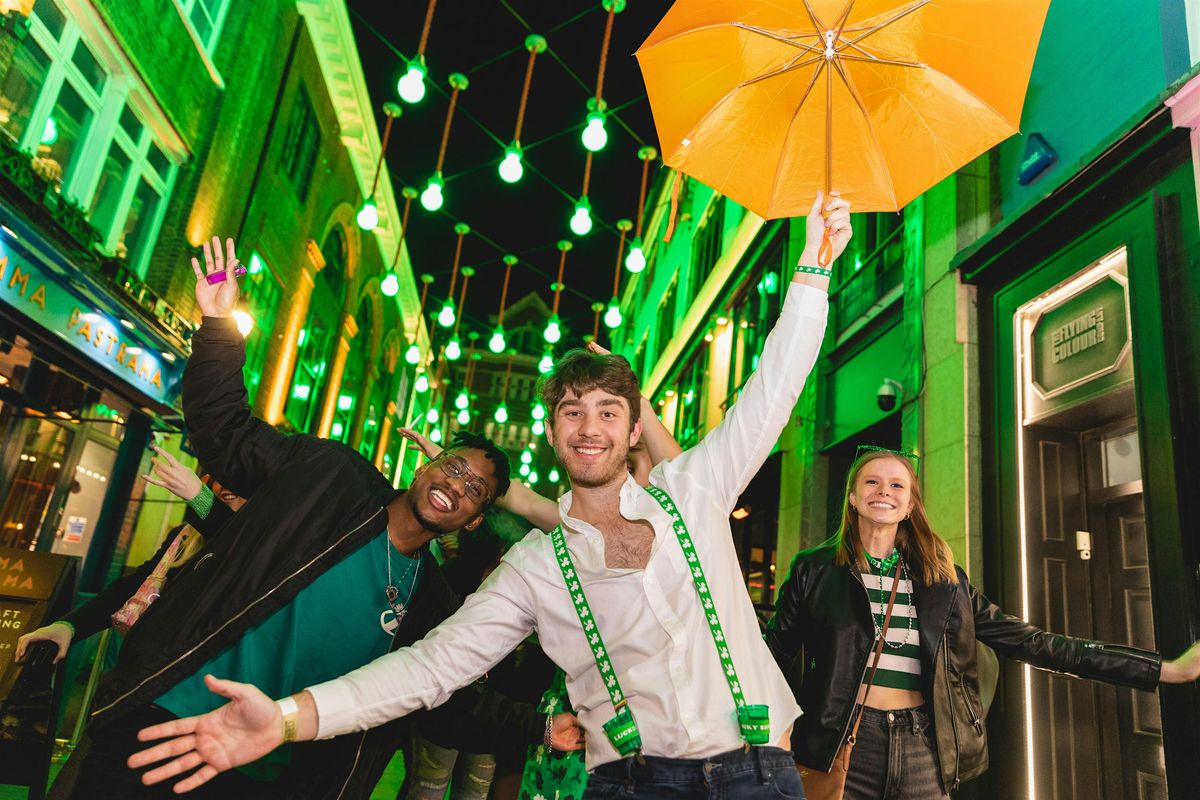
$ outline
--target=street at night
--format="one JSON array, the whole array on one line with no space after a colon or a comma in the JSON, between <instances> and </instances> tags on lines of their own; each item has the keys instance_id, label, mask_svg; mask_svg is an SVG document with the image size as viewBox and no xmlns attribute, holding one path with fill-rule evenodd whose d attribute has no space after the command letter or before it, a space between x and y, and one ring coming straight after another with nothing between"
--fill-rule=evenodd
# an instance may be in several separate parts
<instances>
[{"instance_id":1,"label":"street at night","mask_svg":"<svg viewBox=\"0 0 1200 800\"><path fill-rule=\"evenodd\" d=\"M1191 0L566 0L0 0L0 800L288 798L387 800L590 800L613 797L1024 800L1147 800L1194 797L1200 784L1200 493L1200 255L1200 6Z\"/></svg>"}]
</instances>

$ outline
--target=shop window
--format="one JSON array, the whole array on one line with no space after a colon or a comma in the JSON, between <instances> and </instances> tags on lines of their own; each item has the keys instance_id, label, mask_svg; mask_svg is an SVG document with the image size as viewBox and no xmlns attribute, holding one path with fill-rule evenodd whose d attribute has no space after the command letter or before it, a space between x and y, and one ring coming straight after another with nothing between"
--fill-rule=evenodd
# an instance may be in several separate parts
<instances>
[{"instance_id":1,"label":"shop window","mask_svg":"<svg viewBox=\"0 0 1200 800\"><path fill-rule=\"evenodd\" d=\"M838 334L842 333L858 320L870 313L878 301L902 285L905 251L902 213L867 213L861 223L862 239L856 249L843 255L836 266L835 287L831 294L831 304Z\"/></svg>"},{"instance_id":2,"label":"shop window","mask_svg":"<svg viewBox=\"0 0 1200 800\"><path fill-rule=\"evenodd\" d=\"M320 131L315 111L307 93L301 84L297 90L285 135L281 163L282 170L292 183L302 203L306 201L320 144Z\"/></svg>"},{"instance_id":3,"label":"shop window","mask_svg":"<svg viewBox=\"0 0 1200 800\"><path fill-rule=\"evenodd\" d=\"M31 16L29 34L17 45L11 62L0 80L0 127L22 151L32 154L34 169L61 193L85 210L99 234L104 252L125 259L138 276L144 276L147 261L177 169L155 141L152 133L128 104L131 80L120 80L122 64L105 62L96 55L111 50L86 40L78 20L63 13L53 0L38 0Z\"/></svg>"},{"instance_id":4,"label":"shop window","mask_svg":"<svg viewBox=\"0 0 1200 800\"><path fill-rule=\"evenodd\" d=\"M260 384L266 356L269 349L275 323L276 311L280 304L282 295L281 286L273 271L258 253L253 253L248 262L248 273L241 283L246 310L254 320L254 326L246 340L246 360L244 368L244 379L251 402L253 402Z\"/></svg>"},{"instance_id":5,"label":"shop window","mask_svg":"<svg viewBox=\"0 0 1200 800\"><path fill-rule=\"evenodd\" d=\"M713 200L693 241L690 281L688 292L693 299L721 256L726 203L722 197L717 196Z\"/></svg>"},{"instance_id":6,"label":"shop window","mask_svg":"<svg viewBox=\"0 0 1200 800\"><path fill-rule=\"evenodd\" d=\"M319 314L311 312L305 326L299 334L297 363L285 409L285 417L297 431L312 432L319 411L317 404L326 368L326 360L332 328Z\"/></svg>"},{"instance_id":7,"label":"shop window","mask_svg":"<svg viewBox=\"0 0 1200 800\"><path fill-rule=\"evenodd\" d=\"M196 34L201 45L206 52L211 54L215 47L228 5L227 0L177 0L186 18Z\"/></svg>"}]
</instances>

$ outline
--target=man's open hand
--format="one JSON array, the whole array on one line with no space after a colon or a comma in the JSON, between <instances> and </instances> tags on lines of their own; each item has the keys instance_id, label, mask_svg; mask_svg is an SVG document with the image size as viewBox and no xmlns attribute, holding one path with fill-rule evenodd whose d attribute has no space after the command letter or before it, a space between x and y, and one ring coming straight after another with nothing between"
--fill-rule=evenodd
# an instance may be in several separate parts
<instances>
[{"instance_id":1,"label":"man's open hand","mask_svg":"<svg viewBox=\"0 0 1200 800\"><path fill-rule=\"evenodd\" d=\"M191 261L197 279L195 293L198 305L203 315L213 317L230 317L236 306L239 292L235 272L238 262L236 257L234 240L230 238L226 240L226 252L223 256L219 238L214 236L210 244L207 240L203 245L205 264L203 270L195 256ZM205 276L218 272L225 272L225 280L214 284L208 282Z\"/></svg>"}]
</instances>

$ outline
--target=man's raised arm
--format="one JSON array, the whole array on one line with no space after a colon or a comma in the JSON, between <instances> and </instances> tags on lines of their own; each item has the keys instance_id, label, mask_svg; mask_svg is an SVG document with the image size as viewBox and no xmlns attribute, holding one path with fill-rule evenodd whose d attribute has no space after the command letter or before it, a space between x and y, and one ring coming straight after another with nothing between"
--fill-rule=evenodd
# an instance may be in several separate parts
<instances>
[{"instance_id":1,"label":"man's raised arm","mask_svg":"<svg viewBox=\"0 0 1200 800\"><path fill-rule=\"evenodd\" d=\"M706 483L719 506L730 510L768 456L791 417L794 406L819 353L827 322L829 274L818 267L818 246L828 226L833 253L830 263L845 249L851 235L848 203L833 192L825 202L819 194L807 218L806 245L777 321L766 340L757 368L746 382L735 403L722 422L699 443L671 462L670 472L686 472L692 479Z\"/></svg>"},{"instance_id":2,"label":"man's raised arm","mask_svg":"<svg viewBox=\"0 0 1200 800\"><path fill-rule=\"evenodd\" d=\"M212 243L204 242L204 268L195 257L191 262L196 276L196 299L203 316L202 324L191 339L192 351L182 376L182 401L189 438L206 470L243 497L248 497L283 464L308 443L309 437L284 435L252 415L244 383L245 343L232 316L239 296L234 271L238 264L232 238L226 241L226 254L222 255L220 241L214 236ZM207 276L225 273L224 281L210 283Z\"/></svg>"}]
</instances>

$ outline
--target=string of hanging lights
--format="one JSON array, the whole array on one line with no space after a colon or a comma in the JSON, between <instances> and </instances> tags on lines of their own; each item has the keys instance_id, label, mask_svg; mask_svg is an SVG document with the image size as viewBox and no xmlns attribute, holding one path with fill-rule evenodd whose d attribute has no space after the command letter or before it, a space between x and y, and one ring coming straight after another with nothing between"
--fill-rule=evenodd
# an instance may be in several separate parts
<instances>
[{"instance_id":1,"label":"string of hanging lights","mask_svg":"<svg viewBox=\"0 0 1200 800\"><path fill-rule=\"evenodd\" d=\"M416 54L413 59L408 61L406 72L399 80L397 84L397 92L404 101L412 104L420 102L426 94L426 89L424 80L427 74L424 55L427 44L437 0L429 0Z\"/></svg>"},{"instance_id":2,"label":"string of hanging lights","mask_svg":"<svg viewBox=\"0 0 1200 800\"><path fill-rule=\"evenodd\" d=\"M379 156L377 162L371 190L369 194L365 199L356 216L357 223L363 231L373 231L378 225L378 212L375 196L377 190L382 167L394 120L402 114L402 108L397 104L389 102L384 104L383 109L386 119Z\"/></svg>"},{"instance_id":3,"label":"string of hanging lights","mask_svg":"<svg viewBox=\"0 0 1200 800\"><path fill-rule=\"evenodd\" d=\"M423 319L424 309L430 286L434 281L434 277L427 273L422 273L419 278L423 285L419 303L417 319ZM415 365L419 364L422 358L422 350L416 339L416 334L414 334L414 339L405 352L405 361L410 365Z\"/></svg>"},{"instance_id":4,"label":"string of hanging lights","mask_svg":"<svg viewBox=\"0 0 1200 800\"><path fill-rule=\"evenodd\" d=\"M643 246L642 236L649 166L651 161L656 159L658 155L656 149L650 146L644 146L638 150L638 157L643 163L636 217L636 227L629 253L625 260L625 266L630 272L635 274L640 272L646 267L646 261Z\"/></svg>"},{"instance_id":5,"label":"string of hanging lights","mask_svg":"<svg viewBox=\"0 0 1200 800\"><path fill-rule=\"evenodd\" d=\"M594 96L588 99L584 130L580 133L582 144L589 152L598 152L606 146L608 137L605 125L606 116L605 112L606 104L603 98L603 88L609 48L611 43L612 29L616 14L624 10L626 0L602 0L601 5L607 12L605 27L601 48L596 85Z\"/></svg>"},{"instance_id":6,"label":"string of hanging lights","mask_svg":"<svg viewBox=\"0 0 1200 800\"><path fill-rule=\"evenodd\" d=\"M614 271L613 290L612 296L604 316L604 321L607 328L614 329L621 325L622 319L620 309L619 290L623 253L627 233L632 229L633 225L629 219L622 219L617 222L619 234L619 241Z\"/></svg>"},{"instance_id":7,"label":"string of hanging lights","mask_svg":"<svg viewBox=\"0 0 1200 800\"><path fill-rule=\"evenodd\" d=\"M381 282L381 291L385 296L393 297L399 292L399 281L397 270L403 246L408 229L408 223L412 202L417 196L416 190L411 187L406 186L402 188L401 193L405 200L402 213L400 233L390 269Z\"/></svg>"},{"instance_id":8,"label":"string of hanging lights","mask_svg":"<svg viewBox=\"0 0 1200 800\"><path fill-rule=\"evenodd\" d=\"M498 168L500 178L507 183L517 183L523 176L524 170L522 165L523 153L520 141L536 56L547 50L547 43L544 37L531 33L525 40L524 44L529 54L512 141L506 149Z\"/></svg>"},{"instance_id":9,"label":"string of hanging lights","mask_svg":"<svg viewBox=\"0 0 1200 800\"><path fill-rule=\"evenodd\" d=\"M449 328L455 325L457 317L453 300L458 274L464 237L470 232L470 228L467 224L460 222L455 224L454 229L457 236L457 240L450 284L446 298L437 315L437 323L444 328Z\"/></svg>"},{"instance_id":10,"label":"string of hanging lights","mask_svg":"<svg viewBox=\"0 0 1200 800\"><path fill-rule=\"evenodd\" d=\"M480 336L477 332L473 331L468 334L469 344L463 386L455 400L455 406L458 410L456 419L460 426L468 425L471 419L470 410L471 389L475 372L476 346Z\"/></svg>"},{"instance_id":11,"label":"string of hanging lights","mask_svg":"<svg viewBox=\"0 0 1200 800\"><path fill-rule=\"evenodd\" d=\"M506 347L506 341L503 323L507 294L513 266L517 264L519 260L516 255L508 254L503 257L503 261L506 267L502 288L497 323L488 344L489 349L496 354L503 352Z\"/></svg>"},{"instance_id":12,"label":"string of hanging lights","mask_svg":"<svg viewBox=\"0 0 1200 800\"><path fill-rule=\"evenodd\" d=\"M566 255L573 247L573 243L568 240L561 240L557 245L560 252L560 256L557 280L553 286L554 296L551 314L543 333L543 337L547 344L552 345L556 344L561 338L560 320L558 314L559 304L563 283Z\"/></svg>"},{"instance_id":13,"label":"string of hanging lights","mask_svg":"<svg viewBox=\"0 0 1200 800\"><path fill-rule=\"evenodd\" d=\"M450 339L446 346L446 358L454 362L461 356L461 346L458 335L463 313L469 280L475 273L474 269L468 266L460 268L463 277L457 310L457 315L454 328Z\"/></svg>"},{"instance_id":14,"label":"string of hanging lights","mask_svg":"<svg viewBox=\"0 0 1200 800\"><path fill-rule=\"evenodd\" d=\"M500 398L500 402L494 412L493 419L498 424L503 424L507 422L509 417L506 403L507 393L510 381L514 354L511 350L508 355L504 381Z\"/></svg>"},{"instance_id":15,"label":"string of hanging lights","mask_svg":"<svg viewBox=\"0 0 1200 800\"><path fill-rule=\"evenodd\" d=\"M441 208L444 203L444 186L443 169L447 146L459 94L468 88L469 82L466 76L461 73L451 73L448 80L452 90L451 92L435 169L420 197L421 204L427 211L435 211Z\"/></svg>"}]
</instances>

